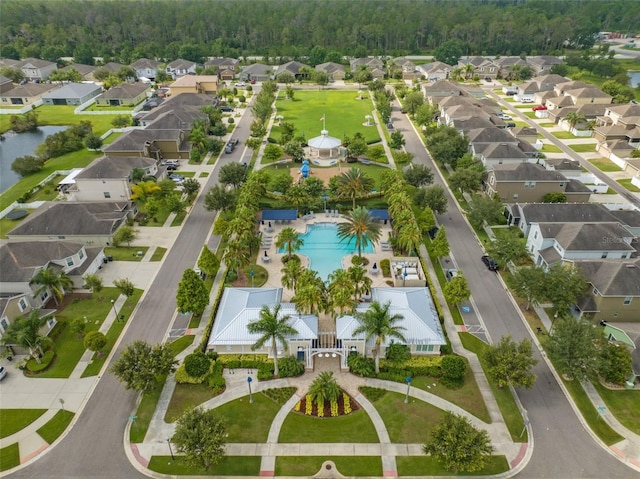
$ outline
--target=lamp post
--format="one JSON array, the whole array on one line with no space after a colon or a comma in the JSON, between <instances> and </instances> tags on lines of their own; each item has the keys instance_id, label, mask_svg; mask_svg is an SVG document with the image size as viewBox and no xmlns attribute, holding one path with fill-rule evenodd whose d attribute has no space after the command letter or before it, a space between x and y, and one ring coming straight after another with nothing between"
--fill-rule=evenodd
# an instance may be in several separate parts
<instances>
[{"instance_id":1,"label":"lamp post","mask_svg":"<svg viewBox=\"0 0 640 479\"><path fill-rule=\"evenodd\" d=\"M324 204L324 209L326 212L327 208L327 203L328 195L325 193L323 193L322 197Z\"/></svg>"},{"instance_id":2,"label":"lamp post","mask_svg":"<svg viewBox=\"0 0 640 479\"><path fill-rule=\"evenodd\" d=\"M521 438L530 422L528 418L527 410L525 409L523 409L523 413L524 425L523 429L520 435Z\"/></svg>"},{"instance_id":3,"label":"lamp post","mask_svg":"<svg viewBox=\"0 0 640 479\"><path fill-rule=\"evenodd\" d=\"M172 449L170 441L170 438L167 438L167 441L170 453L172 460L176 460L175 459Z\"/></svg>"},{"instance_id":4,"label":"lamp post","mask_svg":"<svg viewBox=\"0 0 640 479\"><path fill-rule=\"evenodd\" d=\"M248 375L247 380L249 391L249 395L250 397L249 401L251 405L253 402L252 392L251 387L252 378L249 376Z\"/></svg>"},{"instance_id":5,"label":"lamp post","mask_svg":"<svg viewBox=\"0 0 640 479\"><path fill-rule=\"evenodd\" d=\"M407 390L406 395L404 401L405 405L409 403L409 401L410 386L412 378L409 376L406 377L407 386Z\"/></svg>"},{"instance_id":6,"label":"lamp post","mask_svg":"<svg viewBox=\"0 0 640 479\"><path fill-rule=\"evenodd\" d=\"M112 308L115 315L115 318L116 322L118 318L118 313L116 308L115 305L115 301L113 298L111 301Z\"/></svg>"}]
</instances>

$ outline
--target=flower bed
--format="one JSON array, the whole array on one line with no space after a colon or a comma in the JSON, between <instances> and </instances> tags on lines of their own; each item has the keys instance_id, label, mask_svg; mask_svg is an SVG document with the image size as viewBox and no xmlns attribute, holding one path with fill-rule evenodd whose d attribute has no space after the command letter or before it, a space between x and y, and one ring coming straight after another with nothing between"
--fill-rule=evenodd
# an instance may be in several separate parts
<instances>
[{"instance_id":1,"label":"flower bed","mask_svg":"<svg viewBox=\"0 0 640 479\"><path fill-rule=\"evenodd\" d=\"M310 395L307 395L298 401L294 407L294 412L305 415L321 417L335 417L347 415L360 409L360 405L346 393L342 392L336 401L325 401L323 405L319 405L318 403L313 401Z\"/></svg>"}]
</instances>

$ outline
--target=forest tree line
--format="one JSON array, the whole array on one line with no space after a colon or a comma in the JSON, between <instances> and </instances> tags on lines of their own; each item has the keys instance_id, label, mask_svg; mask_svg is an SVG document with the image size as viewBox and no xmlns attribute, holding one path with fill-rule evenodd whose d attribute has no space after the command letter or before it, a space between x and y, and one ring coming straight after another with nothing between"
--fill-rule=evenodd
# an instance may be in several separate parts
<instances>
[{"instance_id":1,"label":"forest tree line","mask_svg":"<svg viewBox=\"0 0 640 479\"><path fill-rule=\"evenodd\" d=\"M640 24L640 2L624 0L584 0L562 1L528 0L464 1L410 0L268 0L205 1L199 0L171 1L163 0L113 1L60 0L5 0L0 7L0 56L7 58L35 57L53 61L66 56L74 56L77 62L90 63L94 55L125 63L144 57L170 60L180 58L198 61L208 56L244 57L250 55L295 59L313 56L319 59L346 56L426 54L450 41L457 41L465 54L485 55L560 54L564 48L584 48L592 46L599 31L634 32Z\"/></svg>"}]
</instances>

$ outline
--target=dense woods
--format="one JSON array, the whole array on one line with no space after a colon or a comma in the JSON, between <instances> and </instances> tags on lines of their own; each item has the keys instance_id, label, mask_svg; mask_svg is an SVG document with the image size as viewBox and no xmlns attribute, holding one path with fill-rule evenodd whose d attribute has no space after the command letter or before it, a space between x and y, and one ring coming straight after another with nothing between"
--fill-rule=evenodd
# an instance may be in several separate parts
<instances>
[{"instance_id":1,"label":"dense woods","mask_svg":"<svg viewBox=\"0 0 640 479\"><path fill-rule=\"evenodd\" d=\"M369 0L364 1L324 0L152 1L5 0L0 7L0 53L7 58L36 57L54 61L63 56L74 56L77 62L89 63L93 55L126 63L141 57L197 60L207 56L231 56L264 55L274 59L280 57L298 58L312 56L316 62L339 59L342 55L361 56L375 54L397 55L426 53L454 40L459 42L464 54L491 55L557 53L565 47L578 48L592 45L597 32L602 30L631 32L640 25L640 2L621 0L548 1L542 0L499 1Z\"/></svg>"}]
</instances>

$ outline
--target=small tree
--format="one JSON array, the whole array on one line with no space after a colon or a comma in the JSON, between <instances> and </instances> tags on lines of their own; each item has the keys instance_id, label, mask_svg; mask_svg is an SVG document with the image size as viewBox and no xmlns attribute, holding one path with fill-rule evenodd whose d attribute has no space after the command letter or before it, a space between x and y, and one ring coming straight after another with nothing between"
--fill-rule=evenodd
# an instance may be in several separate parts
<instances>
[{"instance_id":1,"label":"small tree","mask_svg":"<svg viewBox=\"0 0 640 479\"><path fill-rule=\"evenodd\" d=\"M525 338L517 344L512 338L510 334L502 337L498 343L494 345L490 345L484 352L484 357L488 365L488 374L496 383L499 388L508 386L532 388L536 380L536 376L531 370L539 361L533 358L532 345L531 341Z\"/></svg>"},{"instance_id":2,"label":"small tree","mask_svg":"<svg viewBox=\"0 0 640 479\"><path fill-rule=\"evenodd\" d=\"M94 150L98 150L102 147L103 143L103 140L97 135L93 133L90 133L85 137L84 142L85 146L89 149Z\"/></svg>"},{"instance_id":3,"label":"small tree","mask_svg":"<svg viewBox=\"0 0 640 479\"><path fill-rule=\"evenodd\" d=\"M205 245L202 250L201 254L198 260L197 264L200 269L204 273L209 276L213 275L217 272L220 265L220 261L216 254L214 253Z\"/></svg>"},{"instance_id":4,"label":"small tree","mask_svg":"<svg viewBox=\"0 0 640 479\"><path fill-rule=\"evenodd\" d=\"M467 418L450 412L446 411L443 419L431 432L431 439L423 447L424 453L432 455L448 470L456 472L474 472L483 469L487 462L488 457L492 454L493 448L488 433L484 430L479 430L474 427Z\"/></svg>"},{"instance_id":5,"label":"small tree","mask_svg":"<svg viewBox=\"0 0 640 479\"><path fill-rule=\"evenodd\" d=\"M200 187L200 183L197 179L193 178L188 178L183 181L182 185L183 191L188 197L192 197L199 191Z\"/></svg>"},{"instance_id":6,"label":"small tree","mask_svg":"<svg viewBox=\"0 0 640 479\"><path fill-rule=\"evenodd\" d=\"M447 301L453 304L458 305L470 298L470 293L466 279L462 276L456 276L449 281L443 288L443 292Z\"/></svg>"},{"instance_id":7,"label":"small tree","mask_svg":"<svg viewBox=\"0 0 640 479\"><path fill-rule=\"evenodd\" d=\"M246 181L248 173L246 168L242 165L238 163L230 163L221 167L219 174L219 182L224 185L232 185L236 189L243 183Z\"/></svg>"},{"instance_id":8,"label":"small tree","mask_svg":"<svg viewBox=\"0 0 640 479\"><path fill-rule=\"evenodd\" d=\"M407 182L411 185L415 187L419 187L428 184L432 183L434 176L432 170L428 167L421 164L417 164L410 168L409 168L404 171L404 176Z\"/></svg>"},{"instance_id":9,"label":"small tree","mask_svg":"<svg viewBox=\"0 0 640 479\"><path fill-rule=\"evenodd\" d=\"M334 376L333 375L333 371L323 371L314 380L309 387L308 393L317 405L319 409L323 408L326 401L336 401L340 395L340 389Z\"/></svg>"},{"instance_id":10,"label":"small tree","mask_svg":"<svg viewBox=\"0 0 640 479\"><path fill-rule=\"evenodd\" d=\"M235 205L235 199L236 197L233 191L228 191L223 185L215 185L205 194L204 205L205 209L209 211L219 210L226 211L233 209Z\"/></svg>"},{"instance_id":11,"label":"small tree","mask_svg":"<svg viewBox=\"0 0 640 479\"><path fill-rule=\"evenodd\" d=\"M278 145L269 143L265 146L263 154L263 160L267 163L273 163L280 160L284 154L284 150Z\"/></svg>"},{"instance_id":12,"label":"small tree","mask_svg":"<svg viewBox=\"0 0 640 479\"><path fill-rule=\"evenodd\" d=\"M84 341L84 347L89 350L93 352L97 352L100 357L102 354L101 350L106 346L107 342L107 338L102 332L98 331L91 331L85 336Z\"/></svg>"},{"instance_id":13,"label":"small tree","mask_svg":"<svg viewBox=\"0 0 640 479\"><path fill-rule=\"evenodd\" d=\"M143 392L154 389L158 384L158 379L174 371L177 364L172 351L168 344L157 344L152 346L144 341L138 340L127 346L120 356L113 365L110 370L120 381L125 383L125 388Z\"/></svg>"},{"instance_id":14,"label":"small tree","mask_svg":"<svg viewBox=\"0 0 640 479\"><path fill-rule=\"evenodd\" d=\"M446 193L444 189L441 185L434 185L427 188L421 188L417 190L414 199L414 203L421 208L427 207L437 214L442 214L446 212L448 208Z\"/></svg>"},{"instance_id":15,"label":"small tree","mask_svg":"<svg viewBox=\"0 0 640 479\"><path fill-rule=\"evenodd\" d=\"M404 146L406 142L404 137L402 133L400 131L396 130L391 133L390 138L389 146L393 149L395 150L399 150Z\"/></svg>"},{"instance_id":16,"label":"small tree","mask_svg":"<svg viewBox=\"0 0 640 479\"><path fill-rule=\"evenodd\" d=\"M450 248L446 234L446 230L445 226L441 226L438 231L436 235L432 241L429 248L434 255L438 258L441 258L449 254Z\"/></svg>"},{"instance_id":17,"label":"small tree","mask_svg":"<svg viewBox=\"0 0 640 479\"><path fill-rule=\"evenodd\" d=\"M599 367L598 346L602 339L602 331L586 320L577 320L572 317L560 317L554 323L552 332L548 344L548 354L554 361L555 366L559 372L569 379L576 379L580 381L595 377Z\"/></svg>"},{"instance_id":18,"label":"small tree","mask_svg":"<svg viewBox=\"0 0 640 479\"><path fill-rule=\"evenodd\" d=\"M45 161L43 158L41 158L29 155L24 156L15 158L11 165L11 170L20 176L24 177L39 171L43 168Z\"/></svg>"},{"instance_id":19,"label":"small tree","mask_svg":"<svg viewBox=\"0 0 640 479\"><path fill-rule=\"evenodd\" d=\"M99 294L102 290L104 286L103 280L96 274L87 274L84 278L86 288L90 290L94 294L98 294L98 299L102 299Z\"/></svg>"},{"instance_id":20,"label":"small tree","mask_svg":"<svg viewBox=\"0 0 640 479\"><path fill-rule=\"evenodd\" d=\"M202 313L209 303L209 294L202 278L192 269L186 269L183 274L182 279L178 286L176 297L177 307L181 313L191 312L197 315Z\"/></svg>"},{"instance_id":21,"label":"small tree","mask_svg":"<svg viewBox=\"0 0 640 479\"><path fill-rule=\"evenodd\" d=\"M178 418L175 433L170 440L176 445L177 450L185 455L185 461L194 467L209 469L213 465L218 463L225 455L225 441L227 436L225 422L216 415L216 409L206 410L202 406L188 411Z\"/></svg>"},{"instance_id":22,"label":"small tree","mask_svg":"<svg viewBox=\"0 0 640 479\"><path fill-rule=\"evenodd\" d=\"M619 385L623 385L632 373L632 357L630 351L625 345L617 344L610 342L606 342L601 349L600 356L599 373L605 381Z\"/></svg>"},{"instance_id":23,"label":"small tree","mask_svg":"<svg viewBox=\"0 0 640 479\"><path fill-rule=\"evenodd\" d=\"M137 232L134 228L130 226L125 225L120 227L114 235L112 240L114 247L119 247L123 243L127 243L128 248L130 248L132 243L137 237Z\"/></svg>"},{"instance_id":24,"label":"small tree","mask_svg":"<svg viewBox=\"0 0 640 479\"><path fill-rule=\"evenodd\" d=\"M132 281L127 278L120 279L114 279L113 284L120 292L120 293L128 297L132 296L135 292L135 286Z\"/></svg>"},{"instance_id":25,"label":"small tree","mask_svg":"<svg viewBox=\"0 0 640 479\"><path fill-rule=\"evenodd\" d=\"M476 227L480 227L485 221L489 224L496 224L501 217L504 206L499 199L490 198L482 196L474 196L469 203L469 207L467 215L469 222Z\"/></svg>"},{"instance_id":26,"label":"small tree","mask_svg":"<svg viewBox=\"0 0 640 479\"><path fill-rule=\"evenodd\" d=\"M481 189L483 173L471 168L462 168L456 170L449 178L449 184L454 189L458 189L464 193L472 193Z\"/></svg>"},{"instance_id":27,"label":"small tree","mask_svg":"<svg viewBox=\"0 0 640 479\"><path fill-rule=\"evenodd\" d=\"M537 305L544 296L545 284L545 271L541 268L533 266L520 267L515 270L511 276L511 283L510 285L518 297L527 299L526 310L529 310L531 304Z\"/></svg>"},{"instance_id":28,"label":"small tree","mask_svg":"<svg viewBox=\"0 0 640 479\"><path fill-rule=\"evenodd\" d=\"M84 332L86 328L86 324L83 318L77 318L73 320L72 320L70 324L70 327L73 334L74 334L76 338L81 338L84 336Z\"/></svg>"},{"instance_id":29,"label":"small tree","mask_svg":"<svg viewBox=\"0 0 640 479\"><path fill-rule=\"evenodd\" d=\"M445 382L446 385L455 387L461 385L464 379L466 372L467 365L465 361L462 357L454 355L447 355L442 358L441 364L442 374L443 374L442 378Z\"/></svg>"},{"instance_id":30,"label":"small tree","mask_svg":"<svg viewBox=\"0 0 640 479\"><path fill-rule=\"evenodd\" d=\"M502 267L509 262L516 262L529 256L525 241L520 237L518 228L513 228L506 231L506 234L502 234L494 241L487 245L486 249L489 254L498 260Z\"/></svg>"},{"instance_id":31,"label":"small tree","mask_svg":"<svg viewBox=\"0 0 640 479\"><path fill-rule=\"evenodd\" d=\"M126 115L118 115L112 120L111 124L116 128L123 128L129 126L131 122L131 117Z\"/></svg>"}]
</instances>

